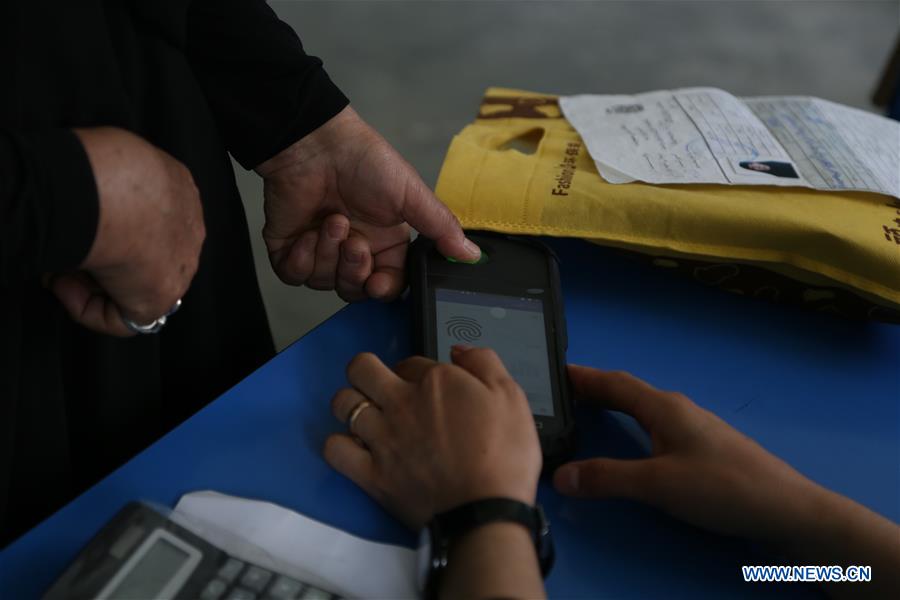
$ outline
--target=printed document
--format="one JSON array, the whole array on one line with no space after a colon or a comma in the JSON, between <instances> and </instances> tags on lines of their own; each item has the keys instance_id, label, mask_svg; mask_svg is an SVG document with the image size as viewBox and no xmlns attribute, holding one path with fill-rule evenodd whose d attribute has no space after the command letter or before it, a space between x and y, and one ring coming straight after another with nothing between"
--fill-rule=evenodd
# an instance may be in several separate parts
<instances>
[{"instance_id":1,"label":"printed document","mask_svg":"<svg viewBox=\"0 0 900 600\"><path fill-rule=\"evenodd\" d=\"M813 97L768 97L738 98L717 88L687 88L632 95L579 95L559 98L563 114L581 135L601 175L612 184L639 181L656 184L715 183L719 184L799 186L834 191L869 191L900 197L900 123L880 116Z\"/></svg>"}]
</instances>

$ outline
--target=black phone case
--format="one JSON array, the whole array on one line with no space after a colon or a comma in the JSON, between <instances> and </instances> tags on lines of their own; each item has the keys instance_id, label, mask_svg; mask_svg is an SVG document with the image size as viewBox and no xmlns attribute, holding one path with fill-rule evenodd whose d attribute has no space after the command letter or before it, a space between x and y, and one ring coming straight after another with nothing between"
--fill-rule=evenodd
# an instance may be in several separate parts
<instances>
[{"instance_id":1,"label":"black phone case","mask_svg":"<svg viewBox=\"0 0 900 600\"><path fill-rule=\"evenodd\" d=\"M566 367L566 352L568 345L567 329L559 274L558 257L546 244L532 237L510 235L479 231L466 231L477 243L479 238L499 238L529 245L539 249L547 257L548 279L551 284L551 298L554 309L552 316L556 339L556 366L560 397L559 415L563 424L558 434L552 435L539 434L543 457L543 468L545 473L549 473L573 455L576 448L576 432L574 414L574 398ZM425 344L426 316L424 308L428 302L427 285L429 255L434 251L434 242L420 235L410 246L407 261L411 303L413 347L417 355L429 356Z\"/></svg>"}]
</instances>

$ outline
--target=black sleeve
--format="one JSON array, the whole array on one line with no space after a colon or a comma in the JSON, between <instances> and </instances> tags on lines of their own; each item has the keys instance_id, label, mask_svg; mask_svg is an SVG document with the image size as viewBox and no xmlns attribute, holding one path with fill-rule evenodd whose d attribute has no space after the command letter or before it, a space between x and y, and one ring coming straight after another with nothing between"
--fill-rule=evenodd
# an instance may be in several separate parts
<instances>
[{"instance_id":1,"label":"black sleeve","mask_svg":"<svg viewBox=\"0 0 900 600\"><path fill-rule=\"evenodd\" d=\"M40 277L45 273L57 273L77 267L89 252L95 236L99 215L98 195L90 163L81 143L71 131L62 129L30 133L11 132L0 129L0 234L0 286L13 286L26 279Z\"/></svg>"},{"instance_id":2,"label":"black sleeve","mask_svg":"<svg viewBox=\"0 0 900 600\"><path fill-rule=\"evenodd\" d=\"M188 15L186 47L188 59L211 107L228 149L243 167L252 169L317 128L339 112L348 104L348 100L332 82L322 67L322 60L306 54L300 40L290 26L280 20L263 0L193 0Z\"/></svg>"}]
</instances>

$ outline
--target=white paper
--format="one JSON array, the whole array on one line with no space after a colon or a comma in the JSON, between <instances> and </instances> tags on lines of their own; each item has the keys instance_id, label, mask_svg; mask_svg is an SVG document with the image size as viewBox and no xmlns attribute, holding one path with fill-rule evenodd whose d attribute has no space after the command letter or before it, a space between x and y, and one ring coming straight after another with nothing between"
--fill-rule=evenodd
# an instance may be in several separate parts
<instances>
[{"instance_id":1,"label":"white paper","mask_svg":"<svg viewBox=\"0 0 900 600\"><path fill-rule=\"evenodd\" d=\"M900 123L883 117L820 99L808 97L760 97L742 99L746 104L778 139L795 161L807 181L817 189L874 191L896 196L900 193Z\"/></svg>"},{"instance_id":2,"label":"white paper","mask_svg":"<svg viewBox=\"0 0 900 600\"><path fill-rule=\"evenodd\" d=\"M582 95L559 98L563 113L583 138L600 174L610 183L625 183L636 180L657 184L714 183L719 184L801 186L824 190L854 190L878 192L900 198L900 123L879 116L811 97L767 97L739 99L716 88L688 88L633 95Z\"/></svg>"},{"instance_id":3,"label":"white paper","mask_svg":"<svg viewBox=\"0 0 900 600\"><path fill-rule=\"evenodd\" d=\"M418 597L416 582L416 553L408 548L369 541L324 524L272 503L229 496L210 491L188 493L181 497L171 516L172 520L187 528L233 556L297 579L348 598L384 598L401 599Z\"/></svg>"}]
</instances>

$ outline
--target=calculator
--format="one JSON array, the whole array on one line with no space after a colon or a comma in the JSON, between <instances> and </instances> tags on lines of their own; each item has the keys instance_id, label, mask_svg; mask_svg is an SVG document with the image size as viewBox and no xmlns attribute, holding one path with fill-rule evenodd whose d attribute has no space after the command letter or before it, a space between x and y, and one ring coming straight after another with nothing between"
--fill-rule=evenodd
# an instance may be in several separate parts
<instances>
[{"instance_id":1,"label":"calculator","mask_svg":"<svg viewBox=\"0 0 900 600\"><path fill-rule=\"evenodd\" d=\"M122 509L86 546L44 596L45 600L117 599L128 600L172 599L235 600L335 600L339 598L336 594L263 567L236 558L171 520L160 510L146 503L131 502Z\"/></svg>"}]
</instances>

